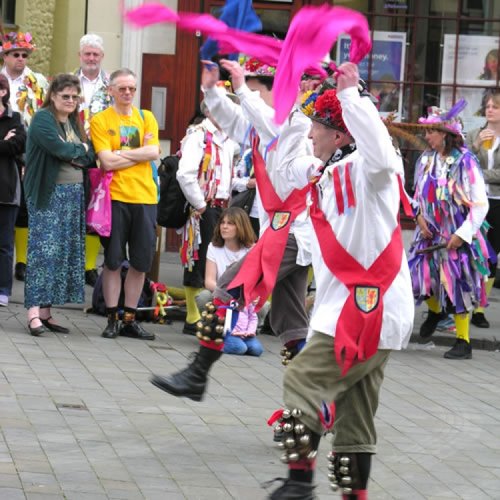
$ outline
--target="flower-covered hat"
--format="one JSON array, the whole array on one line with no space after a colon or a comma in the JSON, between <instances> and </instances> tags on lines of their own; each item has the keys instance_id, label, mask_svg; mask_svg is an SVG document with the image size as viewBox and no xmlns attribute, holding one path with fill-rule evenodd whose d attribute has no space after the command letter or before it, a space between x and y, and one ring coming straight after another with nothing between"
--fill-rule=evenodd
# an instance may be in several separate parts
<instances>
[{"instance_id":1,"label":"flower-covered hat","mask_svg":"<svg viewBox=\"0 0 500 500\"><path fill-rule=\"evenodd\" d=\"M304 94L301 107L302 111L313 120L344 133L349 133L342 117L342 110L335 89L323 86L318 92L309 91Z\"/></svg>"},{"instance_id":2,"label":"flower-covered hat","mask_svg":"<svg viewBox=\"0 0 500 500\"><path fill-rule=\"evenodd\" d=\"M23 50L31 53L36 47L33 41L32 35L28 32L24 33L20 31L18 32L10 32L2 34L0 40L0 55L7 53L14 50Z\"/></svg>"},{"instance_id":3,"label":"flower-covered hat","mask_svg":"<svg viewBox=\"0 0 500 500\"><path fill-rule=\"evenodd\" d=\"M462 124L457 115L467 106L467 102L463 99L461 99L448 111L444 110L435 106L429 107L427 117L423 117L419 118L418 123L426 128L431 129L438 130L460 136L462 135Z\"/></svg>"},{"instance_id":4,"label":"flower-covered hat","mask_svg":"<svg viewBox=\"0 0 500 500\"><path fill-rule=\"evenodd\" d=\"M266 64L262 62L255 58L248 58L245 56L240 56L239 60L239 64L243 67L245 77L255 77L259 76L268 77L274 78L276 72L276 68L272 66Z\"/></svg>"}]
</instances>

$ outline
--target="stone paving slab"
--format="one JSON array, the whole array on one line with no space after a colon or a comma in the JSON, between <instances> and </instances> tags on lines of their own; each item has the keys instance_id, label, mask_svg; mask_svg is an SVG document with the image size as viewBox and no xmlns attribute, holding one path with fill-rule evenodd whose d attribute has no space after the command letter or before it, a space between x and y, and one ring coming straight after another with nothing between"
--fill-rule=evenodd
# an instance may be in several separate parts
<instances>
[{"instance_id":1,"label":"stone paving slab","mask_svg":"<svg viewBox=\"0 0 500 500\"><path fill-rule=\"evenodd\" d=\"M155 341L145 342L124 338L109 340L99 337L105 320L72 308L61 308L54 314L73 329L71 335L45 334L39 338L29 337L25 325L25 311L19 303L0 310L0 499L46 500L157 499L224 499L259 500L267 496L260 483L286 475L265 420L281 403L282 366L279 361L279 342L274 338L262 336L266 351L261 358L226 356L214 367L206 399L201 404L167 395L147 382L150 372L166 373L185 366L189 353L197 347L196 339L181 334L182 323L144 325L158 335ZM374 460L370 490L371 499L500 499L500 386L498 382L500 352L474 350L473 359L462 363L442 359L446 347L425 348L414 344L405 352L393 353L388 365L377 418L379 451ZM317 479L319 500L335 497L328 488L326 459L329 444L326 438L321 443Z\"/></svg>"}]
</instances>

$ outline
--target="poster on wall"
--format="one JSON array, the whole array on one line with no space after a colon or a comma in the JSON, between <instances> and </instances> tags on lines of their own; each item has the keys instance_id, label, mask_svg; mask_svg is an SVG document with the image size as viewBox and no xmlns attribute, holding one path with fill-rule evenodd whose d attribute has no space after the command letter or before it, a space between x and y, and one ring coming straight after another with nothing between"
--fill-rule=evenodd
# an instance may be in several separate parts
<instances>
[{"instance_id":1,"label":"poster on wall","mask_svg":"<svg viewBox=\"0 0 500 500\"><path fill-rule=\"evenodd\" d=\"M373 48L371 52L371 80L384 80L385 83L372 82L370 90L379 100L379 111L381 115L385 116L392 112L396 112L398 117L402 117L403 96L398 82L404 80L405 60L406 33L397 32L375 31L373 35ZM350 38L346 35L341 35L338 40L337 45L336 64L349 60ZM370 55L367 55L359 64L360 75L363 80L368 80Z\"/></svg>"},{"instance_id":2,"label":"poster on wall","mask_svg":"<svg viewBox=\"0 0 500 500\"><path fill-rule=\"evenodd\" d=\"M498 72L498 55L499 37L476 35L460 35L458 41L456 80L457 85L477 85L479 88L471 88L457 87L455 102L462 97L469 103L460 116L464 123L464 130L467 131L483 125L485 120L483 114L483 101L490 88L495 86ZM444 42L441 83L454 83L454 71L455 49L457 37L453 34L444 34ZM440 108L449 109L454 103L452 102L453 94L452 88L442 87L440 101Z\"/></svg>"}]
</instances>

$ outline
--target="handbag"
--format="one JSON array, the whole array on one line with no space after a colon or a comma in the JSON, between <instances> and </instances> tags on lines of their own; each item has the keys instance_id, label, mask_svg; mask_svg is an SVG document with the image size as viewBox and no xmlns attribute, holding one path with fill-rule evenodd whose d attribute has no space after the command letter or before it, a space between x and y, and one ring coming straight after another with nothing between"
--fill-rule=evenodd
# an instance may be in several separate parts
<instances>
[{"instance_id":1,"label":"handbag","mask_svg":"<svg viewBox=\"0 0 500 500\"><path fill-rule=\"evenodd\" d=\"M256 194L256 188L252 188L238 193L233 196L232 197L229 204L230 207L237 207L242 208L249 215L254 202Z\"/></svg>"},{"instance_id":2,"label":"handbag","mask_svg":"<svg viewBox=\"0 0 500 500\"><path fill-rule=\"evenodd\" d=\"M114 173L110 171L103 171L97 168L88 169L90 184L90 200L86 212L86 222L89 229L104 237L109 237L111 232L111 205L110 184Z\"/></svg>"}]
</instances>

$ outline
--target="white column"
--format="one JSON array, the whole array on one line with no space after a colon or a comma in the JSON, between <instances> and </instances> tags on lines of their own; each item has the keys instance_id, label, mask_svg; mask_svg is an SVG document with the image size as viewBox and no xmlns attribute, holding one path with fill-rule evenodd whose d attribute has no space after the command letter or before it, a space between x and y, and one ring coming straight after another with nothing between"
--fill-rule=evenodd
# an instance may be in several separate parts
<instances>
[{"instance_id":1,"label":"white column","mask_svg":"<svg viewBox=\"0 0 500 500\"><path fill-rule=\"evenodd\" d=\"M140 106L141 87L142 76L143 30L131 27L128 23L124 22L123 25L122 51L121 66L132 70L137 76L137 90L134 101L134 105L138 107ZM124 5L125 9L130 9L138 6L144 3L143 0L125 0Z\"/></svg>"}]
</instances>

